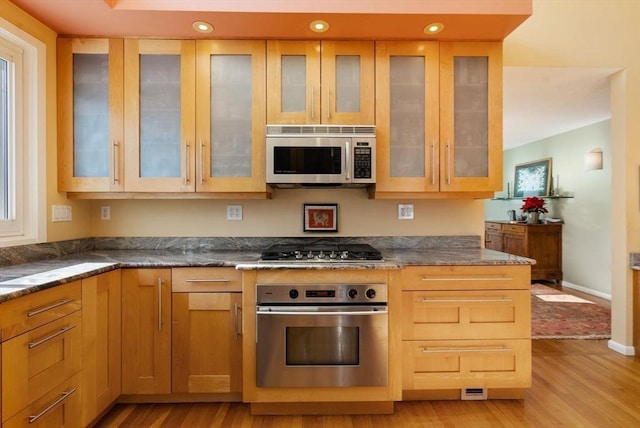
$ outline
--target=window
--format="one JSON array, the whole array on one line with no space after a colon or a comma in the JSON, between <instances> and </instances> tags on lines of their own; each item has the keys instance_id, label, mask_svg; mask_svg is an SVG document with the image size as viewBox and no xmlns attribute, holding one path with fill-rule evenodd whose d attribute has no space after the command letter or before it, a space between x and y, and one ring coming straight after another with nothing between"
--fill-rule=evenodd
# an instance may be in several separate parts
<instances>
[{"instance_id":1,"label":"window","mask_svg":"<svg viewBox=\"0 0 640 428\"><path fill-rule=\"evenodd\" d=\"M44 212L44 201L46 196L44 151L45 107L45 49L44 44L5 20L0 19L0 246L9 246L44 241L44 226L46 219Z\"/></svg>"}]
</instances>

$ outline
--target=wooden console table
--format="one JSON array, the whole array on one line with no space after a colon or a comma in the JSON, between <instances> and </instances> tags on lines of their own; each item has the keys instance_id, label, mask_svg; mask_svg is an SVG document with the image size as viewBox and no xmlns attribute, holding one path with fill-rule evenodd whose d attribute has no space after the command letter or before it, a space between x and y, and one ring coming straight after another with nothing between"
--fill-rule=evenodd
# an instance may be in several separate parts
<instances>
[{"instance_id":1,"label":"wooden console table","mask_svg":"<svg viewBox=\"0 0 640 428\"><path fill-rule=\"evenodd\" d=\"M531 280L552 280L561 283L563 277L562 270L562 224L557 223L551 224L538 224L512 223L505 221L485 221L485 248L491 249L520 256L536 259L536 264L531 266Z\"/></svg>"}]
</instances>

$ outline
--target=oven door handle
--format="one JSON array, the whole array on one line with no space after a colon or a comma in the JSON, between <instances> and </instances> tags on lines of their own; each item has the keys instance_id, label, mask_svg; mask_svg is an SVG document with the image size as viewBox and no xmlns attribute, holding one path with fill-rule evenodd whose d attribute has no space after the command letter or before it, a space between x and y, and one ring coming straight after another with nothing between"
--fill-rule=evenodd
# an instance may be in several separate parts
<instances>
[{"instance_id":1,"label":"oven door handle","mask_svg":"<svg viewBox=\"0 0 640 428\"><path fill-rule=\"evenodd\" d=\"M341 316L348 315L387 315L388 311L386 307L377 308L373 309L361 310L331 311L327 311L319 310L311 311L307 309L300 309L265 307L260 307L256 310L258 315L289 315L320 316L337 315Z\"/></svg>"}]
</instances>

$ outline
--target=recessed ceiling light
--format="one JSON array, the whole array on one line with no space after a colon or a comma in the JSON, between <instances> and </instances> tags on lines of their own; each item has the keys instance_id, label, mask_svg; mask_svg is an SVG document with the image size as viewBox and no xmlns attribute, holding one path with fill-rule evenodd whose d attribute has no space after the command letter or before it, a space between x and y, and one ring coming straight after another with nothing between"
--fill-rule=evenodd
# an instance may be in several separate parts
<instances>
[{"instance_id":1,"label":"recessed ceiling light","mask_svg":"<svg viewBox=\"0 0 640 428\"><path fill-rule=\"evenodd\" d=\"M202 21L194 21L192 25L193 29L198 32L203 33L208 33L213 32L214 28L210 23Z\"/></svg>"},{"instance_id":2,"label":"recessed ceiling light","mask_svg":"<svg viewBox=\"0 0 640 428\"><path fill-rule=\"evenodd\" d=\"M326 21L320 20L313 20L310 25L310 29L315 32L324 32L328 30L329 29L329 25Z\"/></svg>"},{"instance_id":3,"label":"recessed ceiling light","mask_svg":"<svg viewBox=\"0 0 640 428\"><path fill-rule=\"evenodd\" d=\"M424 27L424 33L429 35L434 34L441 32L444 28L444 25L441 23L432 23Z\"/></svg>"}]
</instances>

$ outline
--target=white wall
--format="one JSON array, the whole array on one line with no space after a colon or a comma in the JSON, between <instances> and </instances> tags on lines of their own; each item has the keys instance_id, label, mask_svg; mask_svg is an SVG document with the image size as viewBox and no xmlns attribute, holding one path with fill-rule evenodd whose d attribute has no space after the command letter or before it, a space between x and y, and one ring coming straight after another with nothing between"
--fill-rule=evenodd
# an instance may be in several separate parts
<instances>
[{"instance_id":1,"label":"white wall","mask_svg":"<svg viewBox=\"0 0 640 428\"><path fill-rule=\"evenodd\" d=\"M565 222L563 229L563 272L564 280L572 284L594 290L596 294L610 296L611 292L611 175L611 149L610 144L611 122L608 120L585 127L521 146L504 152L504 180L513 183L515 165L544 158L552 158L552 172L555 181L559 175L559 190L561 194L570 193L574 198L548 200L549 216L562 218ZM506 210L513 209L520 213L519 209L522 205L522 199L507 201L497 201L493 200L485 202L485 218L489 220L507 220ZM603 170L586 171L584 164L584 154L595 148L603 149Z\"/></svg>"}]
</instances>

